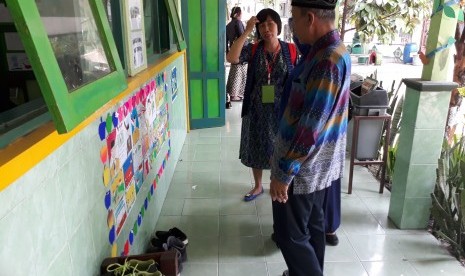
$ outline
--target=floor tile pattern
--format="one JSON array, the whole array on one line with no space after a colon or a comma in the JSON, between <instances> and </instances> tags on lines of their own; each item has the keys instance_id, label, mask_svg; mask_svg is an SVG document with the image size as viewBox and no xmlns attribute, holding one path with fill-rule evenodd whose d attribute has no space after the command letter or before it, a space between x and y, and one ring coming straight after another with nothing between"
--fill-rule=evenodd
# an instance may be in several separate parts
<instances>
[{"instance_id":1,"label":"floor tile pattern","mask_svg":"<svg viewBox=\"0 0 465 276\"><path fill-rule=\"evenodd\" d=\"M265 193L252 202L245 202L241 199L252 187L252 172L238 161L240 134L240 115L241 103L233 102L233 108L227 111L226 126L219 128L193 130L188 134L156 228L161 231L176 226L185 231L189 238L188 253L188 260L184 265L183 275L194 276L226 276L233 275L274 276L281 275L286 266L280 251L271 240L272 226L271 200L269 194L269 171L263 174ZM353 276L416 275L420 276L435 275L465 275L465 268L442 247L437 240L426 231L397 229L387 217L389 207L390 193L386 189L383 195L378 193L378 183L364 167L355 167L354 188L352 195L347 194L348 165L346 170L342 192L342 225L337 232L341 243L335 247L327 247L325 259L325 276L338 275Z\"/></svg>"}]
</instances>

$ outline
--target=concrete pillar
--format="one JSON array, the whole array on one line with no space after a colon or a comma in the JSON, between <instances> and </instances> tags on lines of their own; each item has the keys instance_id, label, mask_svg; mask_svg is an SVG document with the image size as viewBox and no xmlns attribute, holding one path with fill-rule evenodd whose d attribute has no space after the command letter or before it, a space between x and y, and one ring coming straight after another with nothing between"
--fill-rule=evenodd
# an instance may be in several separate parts
<instances>
[{"instance_id":1,"label":"concrete pillar","mask_svg":"<svg viewBox=\"0 0 465 276\"><path fill-rule=\"evenodd\" d=\"M396 226L402 229L421 229L427 227L431 204L431 195L435 184L437 163L442 147L451 91L458 86L452 81L453 67L452 46L444 50L437 52L435 56L431 57L428 64L424 66L421 79L408 79L403 81L407 87L403 109L402 120L391 194L389 216ZM429 34L426 49L426 54L448 43L449 37L454 37L457 21L458 5L450 7L444 7L440 12L436 12L431 19ZM439 6L443 1L435 0L433 12L437 11Z\"/></svg>"},{"instance_id":2,"label":"concrete pillar","mask_svg":"<svg viewBox=\"0 0 465 276\"><path fill-rule=\"evenodd\" d=\"M433 191L436 179L436 170L443 142L445 125L449 106L450 92L458 85L452 82L443 82L423 81L419 79L405 79L404 82L407 86L401 124L401 133L397 151L390 202L389 217L399 229L424 229L427 225L430 213L431 199L430 195Z\"/></svg>"}]
</instances>

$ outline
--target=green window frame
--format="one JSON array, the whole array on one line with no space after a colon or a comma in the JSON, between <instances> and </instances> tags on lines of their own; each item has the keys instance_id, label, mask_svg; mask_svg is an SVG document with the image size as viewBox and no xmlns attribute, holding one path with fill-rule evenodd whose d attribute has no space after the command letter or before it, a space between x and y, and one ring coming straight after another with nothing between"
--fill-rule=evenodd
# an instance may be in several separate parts
<instances>
[{"instance_id":1,"label":"green window frame","mask_svg":"<svg viewBox=\"0 0 465 276\"><path fill-rule=\"evenodd\" d=\"M186 42L182 28L181 21L180 21L178 8L176 4L175 0L165 0L166 6L167 6L170 19L172 27L173 27L174 31L175 38L177 45L179 51L185 50L187 46Z\"/></svg>"},{"instance_id":2,"label":"green window frame","mask_svg":"<svg viewBox=\"0 0 465 276\"><path fill-rule=\"evenodd\" d=\"M143 0L145 34L146 40L146 55L148 65L156 63L160 59L174 52L176 47L178 51L186 49L186 43L182 29L181 22L179 17L177 0ZM124 14L123 11L123 0L101 0L104 5L110 3L110 8L106 7L106 14L110 23L120 57L124 68L126 68L125 64L126 56L125 56L127 44L124 40L123 29ZM108 15L110 11L111 16Z\"/></svg>"},{"instance_id":3,"label":"green window frame","mask_svg":"<svg viewBox=\"0 0 465 276\"><path fill-rule=\"evenodd\" d=\"M145 31L147 55L148 63L151 64L156 63L157 60L171 52L175 49L174 41L170 24L168 11L165 0L143 0L144 8Z\"/></svg>"},{"instance_id":4,"label":"green window frame","mask_svg":"<svg viewBox=\"0 0 465 276\"><path fill-rule=\"evenodd\" d=\"M90 6L98 34L111 71L97 79L78 87L70 93L49 39L35 0L5 0L10 11L30 61L44 98L56 127L58 133L65 133L70 131L110 100L127 88L126 78L109 25L102 2L98 1L87 0Z\"/></svg>"},{"instance_id":5,"label":"green window frame","mask_svg":"<svg viewBox=\"0 0 465 276\"><path fill-rule=\"evenodd\" d=\"M148 63L153 64L160 58L174 51L177 44L177 50L180 51L186 48L186 44L184 38L180 22L179 14L177 11L177 6L175 0L144 0L144 12L145 30L147 54Z\"/></svg>"},{"instance_id":6,"label":"green window frame","mask_svg":"<svg viewBox=\"0 0 465 276\"><path fill-rule=\"evenodd\" d=\"M123 21L122 4L121 0L102 0L105 10L106 15L108 19L110 25L117 49L122 65L126 72L125 42L123 34L122 29L123 31Z\"/></svg>"}]
</instances>

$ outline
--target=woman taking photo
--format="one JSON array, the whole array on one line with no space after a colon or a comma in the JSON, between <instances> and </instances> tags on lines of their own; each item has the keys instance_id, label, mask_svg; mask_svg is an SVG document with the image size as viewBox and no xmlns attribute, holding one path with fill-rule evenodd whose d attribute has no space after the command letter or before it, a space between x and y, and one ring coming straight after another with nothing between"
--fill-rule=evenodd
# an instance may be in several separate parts
<instances>
[{"instance_id":1,"label":"woman taking photo","mask_svg":"<svg viewBox=\"0 0 465 276\"><path fill-rule=\"evenodd\" d=\"M278 127L278 119L279 107L284 84L289 73L293 69L296 58L296 49L293 44L289 44L278 39L282 25L279 14L271 9L263 9L257 15L250 18L243 34L235 41L227 55L228 62L235 63L248 62L247 78L242 109L242 123L240 152L239 157L245 166L252 168L255 186L251 191L244 196L244 201L251 201L263 193L262 180L262 173L264 169L270 169L270 159L273 149L273 143ZM250 44L243 47L244 43L254 27L257 29L258 43Z\"/></svg>"}]
</instances>

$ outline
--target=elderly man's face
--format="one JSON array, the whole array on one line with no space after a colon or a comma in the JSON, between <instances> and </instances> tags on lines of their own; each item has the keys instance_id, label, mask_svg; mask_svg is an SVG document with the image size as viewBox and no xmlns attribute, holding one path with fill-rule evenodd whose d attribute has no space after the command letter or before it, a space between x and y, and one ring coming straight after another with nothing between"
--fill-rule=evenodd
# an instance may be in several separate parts
<instances>
[{"instance_id":1,"label":"elderly man's face","mask_svg":"<svg viewBox=\"0 0 465 276\"><path fill-rule=\"evenodd\" d=\"M292 25L293 32L296 37L298 38L301 43L308 43L306 40L308 29L308 15L304 14L302 14L302 11L300 7L298 7L292 6L292 10L291 11L293 20Z\"/></svg>"},{"instance_id":2,"label":"elderly man's face","mask_svg":"<svg viewBox=\"0 0 465 276\"><path fill-rule=\"evenodd\" d=\"M300 8L293 6L291 11L292 15L292 30L294 34L299 40L301 42L303 42L303 38L302 36L304 29L305 31L304 22L304 17Z\"/></svg>"}]
</instances>

